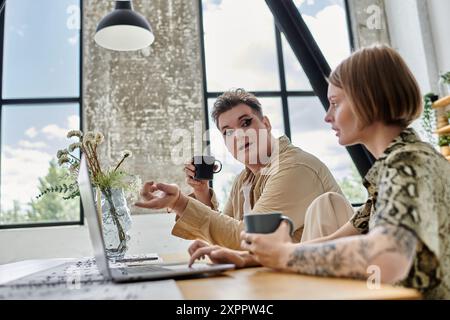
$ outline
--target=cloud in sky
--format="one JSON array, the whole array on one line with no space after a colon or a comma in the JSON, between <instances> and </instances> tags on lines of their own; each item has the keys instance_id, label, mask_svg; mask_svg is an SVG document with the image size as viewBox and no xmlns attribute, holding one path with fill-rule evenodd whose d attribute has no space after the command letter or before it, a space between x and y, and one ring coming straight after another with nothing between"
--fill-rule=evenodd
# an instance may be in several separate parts
<instances>
[{"instance_id":1,"label":"cloud in sky","mask_svg":"<svg viewBox=\"0 0 450 320\"><path fill-rule=\"evenodd\" d=\"M71 115L65 118L64 129L62 126L55 124L44 125L40 130L35 127L31 127L23 131L24 139L20 139L13 145L3 145L1 159L1 196L1 205L3 210L12 208L14 200L18 200L23 207L33 198L38 194L39 177L43 177L48 173L49 161L54 158L57 150L67 144L66 134L70 130L74 130L79 128L79 115ZM32 141L25 139L27 137L32 139L37 137L39 134L46 140Z\"/></svg>"},{"instance_id":2,"label":"cloud in sky","mask_svg":"<svg viewBox=\"0 0 450 320\"><path fill-rule=\"evenodd\" d=\"M292 128L297 129L302 131L312 131L320 129L328 130L331 134L331 126L324 121L325 115L326 115L325 110L317 97L291 97L288 99L290 122Z\"/></svg>"},{"instance_id":3,"label":"cloud in sky","mask_svg":"<svg viewBox=\"0 0 450 320\"><path fill-rule=\"evenodd\" d=\"M205 46L208 87L209 91L223 91L233 87L243 87L249 90L279 90L279 82L275 42L275 38L273 17L264 1L256 0L248 0L242 1L228 0L222 2L218 10L205 10L204 15Z\"/></svg>"},{"instance_id":4,"label":"cloud in sky","mask_svg":"<svg viewBox=\"0 0 450 320\"><path fill-rule=\"evenodd\" d=\"M222 0L202 0L203 9L206 10L212 10L216 9L220 7L222 3Z\"/></svg>"},{"instance_id":5,"label":"cloud in sky","mask_svg":"<svg viewBox=\"0 0 450 320\"><path fill-rule=\"evenodd\" d=\"M351 51L349 41L346 20L346 12L342 6L335 4L326 7L314 16L303 15L305 22L308 26L316 41L332 69L336 67L342 60L349 56Z\"/></svg>"},{"instance_id":6,"label":"cloud in sky","mask_svg":"<svg viewBox=\"0 0 450 320\"><path fill-rule=\"evenodd\" d=\"M294 3L299 10L303 15L314 16L315 16L321 11L325 8L331 5L337 4L341 6L343 6L343 0L294 0Z\"/></svg>"},{"instance_id":7,"label":"cloud in sky","mask_svg":"<svg viewBox=\"0 0 450 320\"><path fill-rule=\"evenodd\" d=\"M67 131L66 129L62 128L55 124L51 124L46 126L40 131L45 134L47 138L51 140L56 139L63 139L66 137Z\"/></svg>"},{"instance_id":8,"label":"cloud in sky","mask_svg":"<svg viewBox=\"0 0 450 320\"><path fill-rule=\"evenodd\" d=\"M273 16L264 1L256 0L237 1L233 0L225 0L218 5L208 1L204 2L204 15L205 47L208 87L208 91L223 91L233 87L243 87L249 90L279 90L279 80L275 41ZM317 10L311 15L303 13L303 17L305 21L332 68L340 62L350 54L350 49L345 10L340 0L331 0L327 1L315 1L313 4ZM310 89L308 83L298 61L293 54L289 46L284 45L287 80L290 89ZM248 18L248 12L252 12L252 19ZM304 5L308 5L307 0Z\"/></svg>"},{"instance_id":9,"label":"cloud in sky","mask_svg":"<svg viewBox=\"0 0 450 320\"><path fill-rule=\"evenodd\" d=\"M75 36L67 38L67 41L69 45L73 46L77 45L78 41L78 35L75 35Z\"/></svg>"},{"instance_id":10,"label":"cloud in sky","mask_svg":"<svg viewBox=\"0 0 450 320\"><path fill-rule=\"evenodd\" d=\"M285 130L284 125L283 112L280 98L261 98L258 100L262 103L263 114L267 116L271 122L272 128L272 132L275 137L279 137L283 135Z\"/></svg>"},{"instance_id":11,"label":"cloud in sky","mask_svg":"<svg viewBox=\"0 0 450 320\"><path fill-rule=\"evenodd\" d=\"M80 117L77 115L70 115L67 120L68 130L75 130L79 129L80 121Z\"/></svg>"},{"instance_id":12,"label":"cloud in sky","mask_svg":"<svg viewBox=\"0 0 450 320\"><path fill-rule=\"evenodd\" d=\"M350 157L344 147L340 147L337 143L337 138L328 130L315 130L317 131L297 132L292 133L292 142L305 151L312 154L321 160L328 167L335 177L335 178L339 180L351 174L352 162Z\"/></svg>"},{"instance_id":13,"label":"cloud in sky","mask_svg":"<svg viewBox=\"0 0 450 320\"><path fill-rule=\"evenodd\" d=\"M2 201L1 205L3 210L12 209L13 201L17 200L23 205L29 202L29 200L38 194L38 178L47 175L49 162L52 158L52 155L46 152L21 148L13 148L10 146L6 145L1 148L3 148L1 157L2 177L1 189Z\"/></svg>"},{"instance_id":14,"label":"cloud in sky","mask_svg":"<svg viewBox=\"0 0 450 320\"><path fill-rule=\"evenodd\" d=\"M31 127L25 131L25 135L30 138L33 138L37 136L38 134L38 132L35 127Z\"/></svg>"},{"instance_id":15,"label":"cloud in sky","mask_svg":"<svg viewBox=\"0 0 450 320\"><path fill-rule=\"evenodd\" d=\"M350 54L350 48L347 28L346 23L346 14L344 8L338 5L331 5L318 12L316 16L309 16L304 13L303 17L310 30L328 62L331 68L335 68L338 64ZM282 38L285 67L286 81L288 90L312 90L308 80L298 60L283 35Z\"/></svg>"},{"instance_id":16,"label":"cloud in sky","mask_svg":"<svg viewBox=\"0 0 450 320\"><path fill-rule=\"evenodd\" d=\"M53 140L54 139L65 139L67 136L67 132L70 130L75 130L79 128L79 116L77 115L72 115L67 118L67 127L63 128L56 124L50 124L44 127L43 127L41 131L46 135L47 139Z\"/></svg>"},{"instance_id":17,"label":"cloud in sky","mask_svg":"<svg viewBox=\"0 0 450 320\"><path fill-rule=\"evenodd\" d=\"M43 142L31 142L27 140L20 140L18 143L19 146L24 148L31 149L39 149L47 147L47 144Z\"/></svg>"}]
</instances>

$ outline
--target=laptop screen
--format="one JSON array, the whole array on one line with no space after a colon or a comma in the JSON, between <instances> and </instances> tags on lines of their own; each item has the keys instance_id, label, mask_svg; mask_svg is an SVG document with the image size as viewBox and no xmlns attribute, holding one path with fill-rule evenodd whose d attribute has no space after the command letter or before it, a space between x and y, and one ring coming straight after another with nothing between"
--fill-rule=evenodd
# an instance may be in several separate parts
<instances>
[{"instance_id":1,"label":"laptop screen","mask_svg":"<svg viewBox=\"0 0 450 320\"><path fill-rule=\"evenodd\" d=\"M97 266L99 270L105 277L110 278L110 274L108 266L108 260L107 260L102 230L101 229L101 222L96 207L94 199L94 195L89 175L89 172L84 154L82 154L79 171L78 179L78 183L82 204L87 221L90 236L94 251Z\"/></svg>"}]
</instances>

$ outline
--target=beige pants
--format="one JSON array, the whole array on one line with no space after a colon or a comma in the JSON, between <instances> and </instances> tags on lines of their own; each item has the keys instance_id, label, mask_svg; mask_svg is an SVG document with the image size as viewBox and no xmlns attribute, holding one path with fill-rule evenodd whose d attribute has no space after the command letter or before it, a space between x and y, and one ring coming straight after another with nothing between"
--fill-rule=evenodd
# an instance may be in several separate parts
<instances>
[{"instance_id":1,"label":"beige pants","mask_svg":"<svg viewBox=\"0 0 450 320\"><path fill-rule=\"evenodd\" d=\"M303 234L301 240L301 242L307 241L326 236L332 234L349 221L352 216L353 216L354 212L353 208L347 199L340 194L331 192L332 193L326 193L320 196L313 201L308 208L306 213Z\"/></svg>"}]
</instances>

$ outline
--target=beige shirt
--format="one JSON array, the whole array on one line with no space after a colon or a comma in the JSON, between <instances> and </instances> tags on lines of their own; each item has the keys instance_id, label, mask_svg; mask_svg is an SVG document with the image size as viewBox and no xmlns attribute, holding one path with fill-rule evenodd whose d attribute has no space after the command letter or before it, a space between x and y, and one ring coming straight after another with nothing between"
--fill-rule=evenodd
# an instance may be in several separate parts
<instances>
[{"instance_id":1,"label":"beige shirt","mask_svg":"<svg viewBox=\"0 0 450 320\"><path fill-rule=\"evenodd\" d=\"M354 227L362 233L366 233L378 226L387 224L405 228L415 234L418 240L415 257L408 276L399 285L415 288L421 291L426 299L450 299L450 163L430 145L421 141L413 129L406 129L401 135L392 142L381 157L377 160L364 179L364 184L368 190L370 196L365 205L358 209L351 221Z\"/></svg>"},{"instance_id":2,"label":"beige shirt","mask_svg":"<svg viewBox=\"0 0 450 320\"><path fill-rule=\"evenodd\" d=\"M288 138L283 135L278 141L267 166L255 175L248 169L243 170L236 178L233 184L230 195L222 213L217 211L218 204L214 193L211 189L213 207L211 208L195 199L190 197L186 208L172 230L173 235L189 240L200 239L219 245L234 249L240 249L240 233L244 228L243 215L250 212L245 212L244 201L250 207L252 213L264 213L279 212L291 218L295 227L294 240L298 243L301 238L306 210L313 200L322 194L328 192L342 193L337 183L327 167L318 159L312 155L291 144ZM249 200L245 201L243 186L250 184Z\"/></svg>"}]
</instances>

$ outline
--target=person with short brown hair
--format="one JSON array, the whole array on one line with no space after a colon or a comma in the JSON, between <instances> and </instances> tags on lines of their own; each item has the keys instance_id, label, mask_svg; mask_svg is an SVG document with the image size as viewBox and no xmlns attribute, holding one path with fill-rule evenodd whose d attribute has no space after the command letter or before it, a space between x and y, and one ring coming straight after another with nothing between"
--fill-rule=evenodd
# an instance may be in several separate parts
<instances>
[{"instance_id":1,"label":"person with short brown hair","mask_svg":"<svg viewBox=\"0 0 450 320\"><path fill-rule=\"evenodd\" d=\"M238 252L214 246L204 246L191 253L191 263L200 257L207 255L215 262L232 262L241 267L258 264L280 270L312 275L364 279L372 278L376 281L401 285L419 290L426 299L450 299L450 163L429 144L422 141L414 130L408 127L420 114L422 109L420 90L414 77L399 54L388 46L375 46L357 51L339 65L330 77L328 95L330 107L324 120L332 126L341 145L363 144L377 159L365 177L364 184L369 194L369 198L343 227L331 235L297 244L291 242L288 235L288 226L284 221L275 233L268 235L241 233L241 246L247 252ZM350 204L343 196L323 194L313 201L307 211L306 218L327 212L354 212ZM304 237L310 226L305 224Z\"/></svg>"},{"instance_id":2,"label":"person with short brown hair","mask_svg":"<svg viewBox=\"0 0 450 320\"><path fill-rule=\"evenodd\" d=\"M421 92L418 83L403 59L394 49L386 46L377 46L369 48L364 48L354 54L339 65L329 77L329 83L344 90L360 127L368 126L375 122L380 121L386 125L406 128L421 115L423 109Z\"/></svg>"},{"instance_id":3,"label":"person with short brown hair","mask_svg":"<svg viewBox=\"0 0 450 320\"><path fill-rule=\"evenodd\" d=\"M185 239L196 240L192 245L190 250L194 250L199 245L215 244L234 249L241 249L239 236L244 227L243 219L244 214L257 213L282 213L293 221L294 228L293 241L298 243L302 236L304 223L309 224L305 219L306 210L313 200L323 194L330 192L342 194L341 190L328 168L317 158L293 145L285 135L277 139L272 135L270 119L263 114L261 104L254 95L242 89L235 89L223 93L215 102L212 115L230 153L239 161L245 165L245 169L234 180L230 194L222 212L218 211L218 203L213 190L209 188L208 181L195 180L195 166L189 162L185 166L186 182L194 189L190 196L182 194L178 186L150 182L146 183L142 191L143 200L135 205L147 208L172 208L176 215L176 222L171 234ZM327 226L330 233L335 231L345 223L350 217L347 212L342 212L343 216L330 216ZM157 190L164 191L164 197L159 198L154 195Z\"/></svg>"},{"instance_id":4,"label":"person with short brown hair","mask_svg":"<svg viewBox=\"0 0 450 320\"><path fill-rule=\"evenodd\" d=\"M227 91L218 97L214 103L213 110L211 115L217 126L218 126L219 120L220 115L241 104L244 104L251 108L254 114L258 116L261 120L264 117L261 104L255 95L241 88L238 89Z\"/></svg>"}]
</instances>

